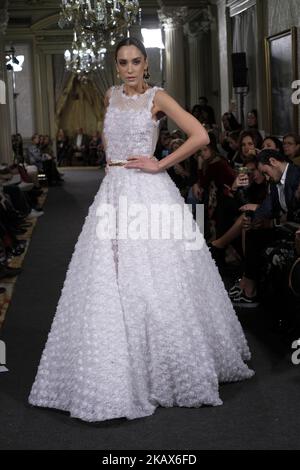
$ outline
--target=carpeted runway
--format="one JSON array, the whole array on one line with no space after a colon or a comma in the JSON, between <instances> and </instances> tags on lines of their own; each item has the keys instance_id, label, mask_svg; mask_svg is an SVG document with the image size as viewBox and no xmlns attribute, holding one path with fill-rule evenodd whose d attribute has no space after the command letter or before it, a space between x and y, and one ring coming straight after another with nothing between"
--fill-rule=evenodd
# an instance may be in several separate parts
<instances>
[{"instance_id":1,"label":"carpeted runway","mask_svg":"<svg viewBox=\"0 0 300 470\"><path fill-rule=\"evenodd\" d=\"M4 326L0 333L0 339L6 342L8 372L0 373L0 449L103 449L107 450L170 449L300 449L300 366L294 366L291 362L292 350L282 346L279 339L266 334L262 311L240 311L239 317L245 329L253 356L251 365L257 373L253 379L241 383L221 385L220 392L224 405L216 408L208 407L196 409L180 408L158 408L153 416L131 421L121 419L91 424L69 418L68 413L48 409L34 408L28 405L27 400L61 291L69 261L89 207L99 187L102 173L96 170L65 170L65 186L50 188L45 207L45 214L38 221L23 266L23 272L18 278L13 297Z\"/></svg>"}]
</instances>

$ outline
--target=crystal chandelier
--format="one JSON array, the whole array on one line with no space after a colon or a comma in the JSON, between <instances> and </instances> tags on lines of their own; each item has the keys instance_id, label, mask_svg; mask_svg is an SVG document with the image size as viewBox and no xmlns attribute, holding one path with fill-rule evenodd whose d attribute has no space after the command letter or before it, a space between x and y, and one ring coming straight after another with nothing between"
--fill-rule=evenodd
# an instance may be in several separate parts
<instances>
[{"instance_id":1,"label":"crystal chandelier","mask_svg":"<svg viewBox=\"0 0 300 470\"><path fill-rule=\"evenodd\" d=\"M66 70L79 74L85 74L102 67L107 49L103 47L98 46L94 37L93 33L87 33L84 31L77 33L75 30L71 50L67 49L64 54L66 66Z\"/></svg>"},{"instance_id":2,"label":"crystal chandelier","mask_svg":"<svg viewBox=\"0 0 300 470\"><path fill-rule=\"evenodd\" d=\"M62 0L60 16L58 23L61 28L68 27L73 27L74 35L71 50L66 50L65 54L66 68L78 74L87 73L100 67L103 67L103 63L107 49L114 45L117 40L125 34L129 27L139 19L139 23L141 23L141 11L138 0Z\"/></svg>"}]
</instances>

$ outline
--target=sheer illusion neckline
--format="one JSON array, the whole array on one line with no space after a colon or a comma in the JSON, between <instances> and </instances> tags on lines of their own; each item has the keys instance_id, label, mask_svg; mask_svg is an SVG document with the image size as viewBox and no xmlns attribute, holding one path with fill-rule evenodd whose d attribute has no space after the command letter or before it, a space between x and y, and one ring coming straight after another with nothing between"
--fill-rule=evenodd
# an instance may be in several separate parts
<instances>
[{"instance_id":1,"label":"sheer illusion neckline","mask_svg":"<svg viewBox=\"0 0 300 470\"><path fill-rule=\"evenodd\" d=\"M147 94L148 92L154 88L155 87L150 87L143 93L139 93L132 95L127 95L125 92L125 88L123 83L121 86L121 94L124 98L129 99L138 99L138 98L143 96Z\"/></svg>"}]
</instances>

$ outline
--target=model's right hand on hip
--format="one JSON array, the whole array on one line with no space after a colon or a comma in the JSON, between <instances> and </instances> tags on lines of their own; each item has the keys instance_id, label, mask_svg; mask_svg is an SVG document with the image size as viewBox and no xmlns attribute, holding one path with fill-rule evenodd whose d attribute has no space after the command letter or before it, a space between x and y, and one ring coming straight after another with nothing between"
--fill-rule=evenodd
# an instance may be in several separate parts
<instances>
[{"instance_id":1,"label":"model's right hand on hip","mask_svg":"<svg viewBox=\"0 0 300 470\"><path fill-rule=\"evenodd\" d=\"M110 159L108 160L107 160L105 168L105 174L107 174L109 170L109 162L111 162L111 159Z\"/></svg>"}]
</instances>

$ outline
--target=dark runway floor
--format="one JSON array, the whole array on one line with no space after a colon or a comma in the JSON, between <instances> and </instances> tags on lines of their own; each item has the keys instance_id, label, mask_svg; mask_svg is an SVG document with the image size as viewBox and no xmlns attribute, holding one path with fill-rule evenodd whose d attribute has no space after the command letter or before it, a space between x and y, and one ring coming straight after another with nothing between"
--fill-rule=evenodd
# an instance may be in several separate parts
<instances>
[{"instance_id":1,"label":"dark runway floor","mask_svg":"<svg viewBox=\"0 0 300 470\"><path fill-rule=\"evenodd\" d=\"M235 384L221 385L220 394L224 402L223 406L194 409L182 408L158 408L153 416L131 421L121 419L92 424L69 418L68 413L48 409L34 408L28 405L27 400L61 291L69 261L89 207L99 187L101 177L98 171L86 170L66 170L64 187L50 188L44 214L37 223L23 266L23 271L18 279L5 324L0 334L0 339L6 342L8 372L0 374L0 449L103 449L107 450L170 449L300 449L300 366L294 366L291 361L292 349L283 346L278 337L267 334L262 310L239 311L239 317L247 336L253 356L251 366L257 373L251 380Z\"/></svg>"}]
</instances>

